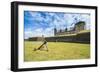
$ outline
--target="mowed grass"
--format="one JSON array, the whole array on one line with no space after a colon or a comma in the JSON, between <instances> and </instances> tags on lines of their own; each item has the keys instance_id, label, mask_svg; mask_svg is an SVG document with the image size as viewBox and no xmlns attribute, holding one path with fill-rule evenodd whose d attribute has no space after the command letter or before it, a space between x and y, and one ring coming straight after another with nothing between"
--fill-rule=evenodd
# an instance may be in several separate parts
<instances>
[{"instance_id":1,"label":"mowed grass","mask_svg":"<svg viewBox=\"0 0 100 73\"><path fill-rule=\"evenodd\" d=\"M90 44L86 44L74 43L60 42L48 42L48 45L47 43L49 51L48 52L44 50L40 51L42 50L33 51L34 49L35 48L36 48L40 45L39 42L25 41L24 52L24 61L30 62L31 61L42 61L57 60L70 60L75 59L73 60L78 59L86 59L90 58Z\"/></svg>"}]
</instances>

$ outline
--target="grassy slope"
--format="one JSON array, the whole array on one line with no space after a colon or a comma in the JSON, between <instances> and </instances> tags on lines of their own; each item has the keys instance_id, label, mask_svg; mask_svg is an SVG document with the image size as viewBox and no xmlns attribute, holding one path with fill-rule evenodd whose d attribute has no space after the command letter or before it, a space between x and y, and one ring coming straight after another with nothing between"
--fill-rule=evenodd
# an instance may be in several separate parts
<instances>
[{"instance_id":1,"label":"grassy slope","mask_svg":"<svg viewBox=\"0 0 100 73\"><path fill-rule=\"evenodd\" d=\"M90 44L86 44L72 43L57 42L48 42L48 46L49 50L47 53L47 51L43 51L37 50L38 51L33 51L33 48L37 47L40 45L34 42L27 42L29 41L25 42L25 49L24 53L25 51L25 56L24 60L27 61L41 61L54 60L58 60L73 59L85 59L90 58Z\"/></svg>"}]
</instances>

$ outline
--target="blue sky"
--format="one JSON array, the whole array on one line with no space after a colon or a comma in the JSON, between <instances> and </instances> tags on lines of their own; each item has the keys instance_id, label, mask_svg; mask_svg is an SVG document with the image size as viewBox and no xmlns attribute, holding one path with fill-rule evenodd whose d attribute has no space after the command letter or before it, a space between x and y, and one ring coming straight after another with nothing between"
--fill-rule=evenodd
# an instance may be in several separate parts
<instances>
[{"instance_id":1,"label":"blue sky","mask_svg":"<svg viewBox=\"0 0 100 73\"><path fill-rule=\"evenodd\" d=\"M73 28L76 22L77 23L79 21L85 21L86 23L86 29L90 29L90 14L84 14L80 13L82 14L76 13L71 13L57 12L48 12L34 11L36 12L32 11L24 11L24 36L25 36L24 38L26 39L30 37L35 37L44 35L45 37L54 36L54 29L56 26L57 30L63 29L62 30L66 28L67 27L69 31L71 27L72 28Z\"/></svg>"}]
</instances>

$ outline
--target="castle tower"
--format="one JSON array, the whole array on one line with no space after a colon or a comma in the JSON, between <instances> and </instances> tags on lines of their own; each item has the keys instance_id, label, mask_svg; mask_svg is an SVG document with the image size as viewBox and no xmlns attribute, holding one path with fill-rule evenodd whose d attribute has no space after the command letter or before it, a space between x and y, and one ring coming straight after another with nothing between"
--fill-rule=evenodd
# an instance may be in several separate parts
<instances>
[{"instance_id":1,"label":"castle tower","mask_svg":"<svg viewBox=\"0 0 100 73\"><path fill-rule=\"evenodd\" d=\"M75 30L76 32L80 32L81 30L85 30L85 25L87 24L83 21L80 21L76 23L75 26Z\"/></svg>"},{"instance_id":2,"label":"castle tower","mask_svg":"<svg viewBox=\"0 0 100 73\"><path fill-rule=\"evenodd\" d=\"M56 36L57 30L58 29L54 28L54 36Z\"/></svg>"}]
</instances>

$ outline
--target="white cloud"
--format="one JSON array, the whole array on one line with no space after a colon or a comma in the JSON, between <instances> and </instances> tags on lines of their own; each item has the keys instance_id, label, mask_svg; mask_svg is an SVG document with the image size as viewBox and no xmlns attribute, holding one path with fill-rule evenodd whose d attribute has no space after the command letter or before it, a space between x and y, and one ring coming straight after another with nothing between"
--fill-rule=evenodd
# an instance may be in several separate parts
<instances>
[{"instance_id":1,"label":"white cloud","mask_svg":"<svg viewBox=\"0 0 100 73\"><path fill-rule=\"evenodd\" d=\"M46 37L54 36L54 32L53 29L55 28L50 27L52 28L47 28L45 29L39 28L32 30L30 29L26 30L24 36L25 34L25 39L27 39L31 37L39 37L40 36L41 37L43 35Z\"/></svg>"}]
</instances>

